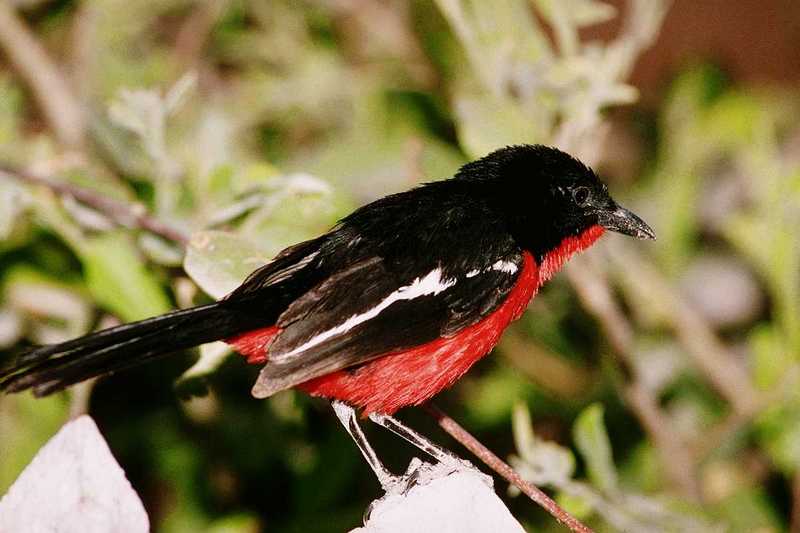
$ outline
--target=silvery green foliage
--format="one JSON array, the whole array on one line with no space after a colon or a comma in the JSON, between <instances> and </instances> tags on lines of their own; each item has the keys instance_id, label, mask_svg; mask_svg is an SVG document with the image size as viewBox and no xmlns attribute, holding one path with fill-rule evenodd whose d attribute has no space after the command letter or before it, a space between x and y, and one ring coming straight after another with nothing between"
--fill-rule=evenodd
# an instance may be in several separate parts
<instances>
[{"instance_id":1,"label":"silvery green foliage","mask_svg":"<svg viewBox=\"0 0 800 533\"><path fill-rule=\"evenodd\" d=\"M66 424L40 451L0 501L0 531L18 532L57 531L61 533L105 533L111 531L123 533L146 533L149 529L148 517L138 496L132 488L91 418L83 416Z\"/></svg>"},{"instance_id":2,"label":"silvery green foliage","mask_svg":"<svg viewBox=\"0 0 800 533\"><path fill-rule=\"evenodd\" d=\"M463 46L471 68L463 70L463 78L457 81L454 98L460 141L470 155L477 157L499 145L532 142L555 145L591 161L596 158L601 111L610 106L630 103L636 100L638 93L635 88L625 83L635 60L652 42L657 34L670 2L662 0L632 0L618 36L609 43L581 42L578 29L607 20L615 15L614 7L597 0L538 0L533 3L541 16L554 30L556 43L551 43L544 29L531 13L529 3L523 0L504 0L500 2L483 2L479 0L437 0L438 4Z\"/></svg>"},{"instance_id":3,"label":"silvery green foliage","mask_svg":"<svg viewBox=\"0 0 800 533\"><path fill-rule=\"evenodd\" d=\"M180 163L172 156L168 147L167 132L168 120L184 105L196 83L196 77L192 74L186 74L162 95L159 91L148 89L122 89L108 107L108 116L114 124L134 135L139 141L147 161L146 174L157 189L156 196L156 214L165 215L175 209L180 190L178 182L181 178L182 170Z\"/></svg>"},{"instance_id":4,"label":"silvery green foliage","mask_svg":"<svg viewBox=\"0 0 800 533\"><path fill-rule=\"evenodd\" d=\"M521 404L514 409L513 426L517 454L509 458L510 464L527 480L540 486L557 490L560 503L583 520L598 516L616 531L632 531L654 533L707 531L712 532L725 531L725 527L708 521L699 510L695 510L664 497L650 496L624 488L619 482L617 470L613 462L610 440L603 422L603 408L598 404L592 404L580 414L573 427L573 436L586 467L589 479L585 481L575 479L575 457L571 451L556 443L543 440L533 432L529 411ZM508 490L513 496L520 493L514 486Z\"/></svg>"}]
</instances>

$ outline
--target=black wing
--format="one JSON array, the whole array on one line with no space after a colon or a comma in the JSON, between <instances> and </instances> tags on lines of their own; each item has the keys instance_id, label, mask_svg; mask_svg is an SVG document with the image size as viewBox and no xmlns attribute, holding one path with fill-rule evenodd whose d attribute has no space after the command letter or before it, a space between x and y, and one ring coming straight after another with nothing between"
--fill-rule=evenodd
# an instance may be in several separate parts
<instances>
[{"instance_id":1,"label":"black wing","mask_svg":"<svg viewBox=\"0 0 800 533\"><path fill-rule=\"evenodd\" d=\"M228 301L245 300L254 296L261 295L264 289L270 288L293 279L303 270L313 270L320 253L320 249L324 241L324 236L296 244L283 250L268 263L252 272L240 285L223 299Z\"/></svg>"},{"instance_id":2,"label":"black wing","mask_svg":"<svg viewBox=\"0 0 800 533\"><path fill-rule=\"evenodd\" d=\"M288 247L278 254L273 260L251 273L242 284L222 299L220 303L227 308L258 318L263 326L273 325L281 314L292 302L326 278L326 273L319 265L327 236L323 236Z\"/></svg>"},{"instance_id":3,"label":"black wing","mask_svg":"<svg viewBox=\"0 0 800 533\"><path fill-rule=\"evenodd\" d=\"M282 330L269 348L269 361L262 370L252 393L258 397L264 397L328 373L361 364L384 354L418 346L444 336L450 336L490 314L508 296L524 265L520 250L507 248L502 256L483 256L480 268L445 269L440 263L427 264L413 279L399 273L386 258L375 256L366 258L331 276L296 301L280 316L277 324ZM468 265L468 261L455 264Z\"/></svg>"}]
</instances>

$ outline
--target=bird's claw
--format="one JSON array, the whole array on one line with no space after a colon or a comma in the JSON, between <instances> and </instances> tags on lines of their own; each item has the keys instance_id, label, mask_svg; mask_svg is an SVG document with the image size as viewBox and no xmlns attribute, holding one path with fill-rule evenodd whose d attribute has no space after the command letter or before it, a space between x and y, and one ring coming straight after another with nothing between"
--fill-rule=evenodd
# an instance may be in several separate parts
<instances>
[{"instance_id":1,"label":"bird's claw","mask_svg":"<svg viewBox=\"0 0 800 533\"><path fill-rule=\"evenodd\" d=\"M413 488L418 485L426 485L434 479L447 476L456 472L469 471L479 474L486 484L491 487L493 486L492 478L479 470L470 462L453 455L451 457L441 458L435 463L426 462L416 457L412 458L404 474L400 476L393 476L395 479L388 493L405 495Z\"/></svg>"}]
</instances>

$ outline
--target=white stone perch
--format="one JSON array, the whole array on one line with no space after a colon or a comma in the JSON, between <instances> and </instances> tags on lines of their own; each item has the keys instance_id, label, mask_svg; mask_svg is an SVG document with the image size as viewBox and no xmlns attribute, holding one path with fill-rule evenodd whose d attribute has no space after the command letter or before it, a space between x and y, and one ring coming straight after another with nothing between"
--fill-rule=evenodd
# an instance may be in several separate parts
<instances>
[{"instance_id":1,"label":"white stone perch","mask_svg":"<svg viewBox=\"0 0 800 533\"><path fill-rule=\"evenodd\" d=\"M453 466L442 463L432 465L413 459L405 476L414 478L414 482L407 491L394 491L373 502L365 526L350 531L354 533L482 533L490 531L494 533L524 533L524 529L513 517L494 491L492 479L473 468L466 467L453 470Z\"/></svg>"},{"instance_id":2,"label":"white stone perch","mask_svg":"<svg viewBox=\"0 0 800 533\"><path fill-rule=\"evenodd\" d=\"M55 533L106 533L112 531L122 533L146 533L149 529L148 517L140 499L131 486L92 419L86 415L66 424L39 452L0 501L0 532Z\"/></svg>"}]
</instances>

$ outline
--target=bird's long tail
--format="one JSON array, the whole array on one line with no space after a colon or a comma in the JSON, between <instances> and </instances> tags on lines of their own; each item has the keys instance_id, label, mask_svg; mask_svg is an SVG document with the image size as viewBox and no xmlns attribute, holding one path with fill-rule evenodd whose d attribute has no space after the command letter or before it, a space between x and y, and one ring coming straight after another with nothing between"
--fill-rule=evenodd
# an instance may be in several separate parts
<instances>
[{"instance_id":1,"label":"bird's long tail","mask_svg":"<svg viewBox=\"0 0 800 533\"><path fill-rule=\"evenodd\" d=\"M161 356L209 342L230 337L261 325L222 302L177 311L156 317L107 329L62 343L42 346L22 354L9 364L0 368L0 391L17 392L31 388L36 396L44 396L89 378L143 364Z\"/></svg>"}]
</instances>

